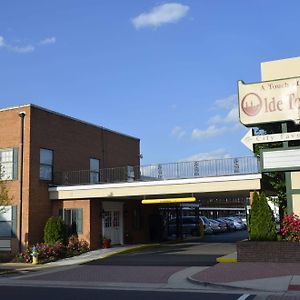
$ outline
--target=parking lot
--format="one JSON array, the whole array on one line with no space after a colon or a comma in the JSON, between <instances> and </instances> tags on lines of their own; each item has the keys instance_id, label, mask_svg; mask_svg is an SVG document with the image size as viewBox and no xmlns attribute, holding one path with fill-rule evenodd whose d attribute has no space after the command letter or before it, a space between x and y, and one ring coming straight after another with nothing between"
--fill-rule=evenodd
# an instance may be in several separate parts
<instances>
[{"instance_id":1,"label":"parking lot","mask_svg":"<svg viewBox=\"0 0 300 300\"><path fill-rule=\"evenodd\" d=\"M179 238L186 238L192 236L201 236L203 233L205 236L215 234L213 235L227 233L235 231L245 231L247 228L246 223L246 219L241 219L240 217L232 216L213 219L202 216L189 215L187 216L182 216L177 218L173 218L170 220L165 222L165 238L169 240L173 240Z\"/></svg>"}]
</instances>

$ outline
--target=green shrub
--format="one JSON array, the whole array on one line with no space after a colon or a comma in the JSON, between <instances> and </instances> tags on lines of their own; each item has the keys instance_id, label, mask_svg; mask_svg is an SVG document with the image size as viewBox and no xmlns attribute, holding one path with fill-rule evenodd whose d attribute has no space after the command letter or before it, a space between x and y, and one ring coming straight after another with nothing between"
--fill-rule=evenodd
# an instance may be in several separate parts
<instances>
[{"instance_id":1,"label":"green shrub","mask_svg":"<svg viewBox=\"0 0 300 300\"><path fill-rule=\"evenodd\" d=\"M59 242L52 244L43 243L39 243L35 245L38 255L38 260L40 264L56 261L56 260L74 256L82 254L90 250L89 245L85 240L79 240L77 236L71 236L66 244ZM23 252L16 257L16 262L21 262L30 263L32 260L32 247L27 247Z\"/></svg>"},{"instance_id":2,"label":"green shrub","mask_svg":"<svg viewBox=\"0 0 300 300\"><path fill-rule=\"evenodd\" d=\"M54 244L58 242L65 244L67 243L68 237L67 232L67 228L63 221L61 217L57 217L51 216L48 220L45 226L44 231L44 239L45 243L50 244Z\"/></svg>"},{"instance_id":3,"label":"green shrub","mask_svg":"<svg viewBox=\"0 0 300 300\"><path fill-rule=\"evenodd\" d=\"M248 228L249 234L249 239L256 241L270 241L277 240L277 233L275 219L272 211L267 202L265 194L261 192L260 196L255 192L253 196L253 200L248 220L249 224Z\"/></svg>"}]
</instances>

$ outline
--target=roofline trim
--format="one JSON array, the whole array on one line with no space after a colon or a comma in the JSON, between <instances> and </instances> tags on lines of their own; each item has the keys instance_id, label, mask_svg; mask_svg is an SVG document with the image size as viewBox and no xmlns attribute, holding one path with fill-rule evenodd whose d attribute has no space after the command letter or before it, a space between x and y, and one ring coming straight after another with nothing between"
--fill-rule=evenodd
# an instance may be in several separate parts
<instances>
[{"instance_id":1,"label":"roofline trim","mask_svg":"<svg viewBox=\"0 0 300 300\"><path fill-rule=\"evenodd\" d=\"M106 128L106 127L94 124L68 115L51 110L34 104L26 104L22 105L19 105L17 106L0 109L0 112L11 110L24 108L25 107L31 107L42 110L46 112L70 119L74 121L79 122L83 124L96 127L100 129L106 130L106 131L110 132L134 139L140 141L140 139L136 137L123 133L110 129Z\"/></svg>"},{"instance_id":2,"label":"roofline trim","mask_svg":"<svg viewBox=\"0 0 300 300\"><path fill-rule=\"evenodd\" d=\"M160 180L156 181L142 182L125 182L121 183L99 184L81 185L69 186L65 186L49 187L47 191L52 192L82 190L97 189L116 188L133 187L154 186L175 185L187 184L204 183L208 183L229 181L250 180L258 180L262 179L261 173L254 173L256 174L235 175L214 177L194 178L182 179Z\"/></svg>"}]
</instances>

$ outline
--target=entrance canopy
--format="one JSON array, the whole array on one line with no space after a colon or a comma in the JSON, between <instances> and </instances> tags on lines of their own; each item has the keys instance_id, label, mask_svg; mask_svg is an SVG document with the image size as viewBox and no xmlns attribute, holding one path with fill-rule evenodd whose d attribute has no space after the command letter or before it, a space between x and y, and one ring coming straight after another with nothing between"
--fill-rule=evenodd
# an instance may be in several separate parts
<instances>
[{"instance_id":1,"label":"entrance canopy","mask_svg":"<svg viewBox=\"0 0 300 300\"><path fill-rule=\"evenodd\" d=\"M165 195L171 196L179 195L183 197L198 193L209 193L239 191L246 191L261 190L261 181L262 175L260 174L254 174L212 177L200 178L177 179L171 180L161 180L146 182L138 182L122 183L67 186L49 187L49 196L51 200L83 199L102 198L108 198L112 199L115 198L142 197L142 199L148 196L166 197Z\"/></svg>"}]
</instances>

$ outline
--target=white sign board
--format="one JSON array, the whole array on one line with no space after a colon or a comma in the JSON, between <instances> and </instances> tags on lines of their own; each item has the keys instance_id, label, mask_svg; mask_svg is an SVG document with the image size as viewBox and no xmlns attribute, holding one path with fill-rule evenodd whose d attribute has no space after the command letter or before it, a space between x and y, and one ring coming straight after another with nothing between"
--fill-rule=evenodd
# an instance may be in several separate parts
<instances>
[{"instance_id":1,"label":"white sign board","mask_svg":"<svg viewBox=\"0 0 300 300\"><path fill-rule=\"evenodd\" d=\"M298 123L300 119L300 77L295 77L293 78L246 84L241 81L238 82L239 113L241 123L247 126L259 124L283 121L292 120Z\"/></svg>"},{"instance_id":2,"label":"white sign board","mask_svg":"<svg viewBox=\"0 0 300 300\"><path fill-rule=\"evenodd\" d=\"M300 167L300 149L292 149L288 150L283 150L267 151L263 151L262 154L262 165L263 169L271 170L282 169L287 169Z\"/></svg>"},{"instance_id":3,"label":"white sign board","mask_svg":"<svg viewBox=\"0 0 300 300\"><path fill-rule=\"evenodd\" d=\"M241 140L242 143L248 148L252 151L253 151L253 144L268 143L280 142L287 141L296 140L300 140L300 132L292 132L275 134L265 135L261 135L253 136L252 133L252 129L250 129L247 133Z\"/></svg>"}]
</instances>

